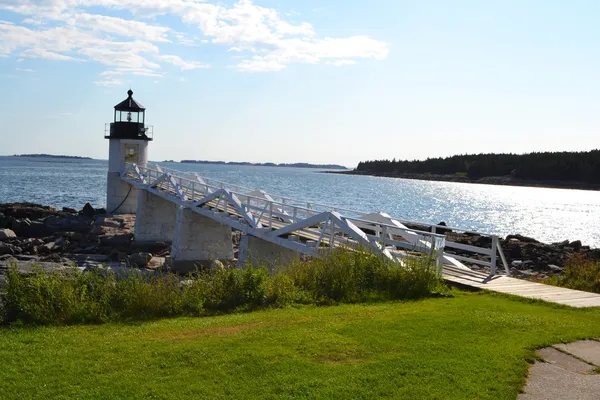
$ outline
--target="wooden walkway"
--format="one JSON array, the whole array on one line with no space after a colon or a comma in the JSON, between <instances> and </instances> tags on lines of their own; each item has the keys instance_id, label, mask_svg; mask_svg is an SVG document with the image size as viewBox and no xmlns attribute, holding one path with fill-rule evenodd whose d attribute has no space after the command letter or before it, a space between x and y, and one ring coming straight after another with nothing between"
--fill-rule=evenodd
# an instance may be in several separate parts
<instances>
[{"instance_id":1,"label":"wooden walkway","mask_svg":"<svg viewBox=\"0 0 600 400\"><path fill-rule=\"evenodd\" d=\"M547 285L505 276L497 275L490 278L487 274L448 266L444 266L442 271L444 279L449 282L460 286L479 289L484 289L492 291L514 295L527 298L537 299L573 307L600 307L600 294L592 293Z\"/></svg>"},{"instance_id":2,"label":"wooden walkway","mask_svg":"<svg viewBox=\"0 0 600 400\"><path fill-rule=\"evenodd\" d=\"M391 252L397 256L413 249L409 242L387 239L385 232L382 237L369 236L352 222L366 222L383 232L386 228L399 229L394 225L387 225L378 221L364 221L360 218L343 217L336 211L317 212L311 209L275 201L271 198L256 198L252 195L232 192L218 187L207 184L200 177L198 182L166 173L161 170L142 168L134 165L129 167L122 176L125 181L138 187L143 190L149 190L174 203L196 211L203 209L201 214L237 229L244 228L245 232L281 246L313 256L318 256L318 252L314 251L319 244L328 245L333 240L333 246L361 243L372 244L373 237L385 246L385 252L378 245L376 249L389 256ZM444 265L442 270L443 278L450 283L468 288L482 289L561 304L574 307L600 307L600 294L591 293L563 288L522 280L500 275L492 276L463 267L459 266ZM487 255L481 248L463 245L462 249ZM296 236L295 241L281 235L292 234ZM466 257L453 256L459 260L473 261ZM260 204L251 205L251 198L258 200ZM265 229L276 234L264 235Z\"/></svg>"}]
</instances>

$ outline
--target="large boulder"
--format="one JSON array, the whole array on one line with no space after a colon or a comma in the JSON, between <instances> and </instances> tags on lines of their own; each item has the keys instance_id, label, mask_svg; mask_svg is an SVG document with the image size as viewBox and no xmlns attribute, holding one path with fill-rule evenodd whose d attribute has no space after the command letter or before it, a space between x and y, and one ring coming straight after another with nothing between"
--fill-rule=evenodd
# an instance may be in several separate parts
<instances>
[{"instance_id":1,"label":"large boulder","mask_svg":"<svg viewBox=\"0 0 600 400\"><path fill-rule=\"evenodd\" d=\"M13 231L10 229L0 229L0 240L8 239L12 238L16 238L17 236L14 231Z\"/></svg>"},{"instance_id":2,"label":"large boulder","mask_svg":"<svg viewBox=\"0 0 600 400\"><path fill-rule=\"evenodd\" d=\"M64 217L51 216L44 219L43 222L44 226L49 230L53 232L66 231L85 233L89 232L91 229L93 224L93 220L84 216L76 215L68 215Z\"/></svg>"},{"instance_id":3,"label":"large boulder","mask_svg":"<svg viewBox=\"0 0 600 400\"><path fill-rule=\"evenodd\" d=\"M151 253L139 252L140 253L135 253L130 255L129 258L129 262L134 265L138 267L143 267L147 266L150 261L153 257Z\"/></svg>"},{"instance_id":4,"label":"large boulder","mask_svg":"<svg viewBox=\"0 0 600 400\"><path fill-rule=\"evenodd\" d=\"M12 255L16 254L20 254L23 250L19 247L11 244L10 243L0 242L0 255L10 254Z\"/></svg>"},{"instance_id":5,"label":"large boulder","mask_svg":"<svg viewBox=\"0 0 600 400\"><path fill-rule=\"evenodd\" d=\"M93 217L95 214L95 209L89 202L85 204L83 208L80 212L80 214L90 217Z\"/></svg>"},{"instance_id":6,"label":"large boulder","mask_svg":"<svg viewBox=\"0 0 600 400\"><path fill-rule=\"evenodd\" d=\"M131 245L130 244L133 238L133 234L129 233L128 234L114 235L105 235L99 236L100 241L102 245L114 247L127 245Z\"/></svg>"}]
</instances>

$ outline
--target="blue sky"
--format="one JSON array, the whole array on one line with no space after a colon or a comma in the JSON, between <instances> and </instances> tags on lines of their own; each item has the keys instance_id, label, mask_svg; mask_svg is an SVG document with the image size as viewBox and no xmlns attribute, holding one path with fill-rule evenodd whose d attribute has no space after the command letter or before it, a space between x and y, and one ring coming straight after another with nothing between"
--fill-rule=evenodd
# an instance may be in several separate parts
<instances>
[{"instance_id":1,"label":"blue sky","mask_svg":"<svg viewBox=\"0 0 600 400\"><path fill-rule=\"evenodd\" d=\"M0 0L0 154L44 152L107 158L109 141L103 139L104 123L112 120L112 107L125 98L130 85L136 99L147 107L147 123L154 125L155 138L150 151L150 159L204 159L238 161L340 163L351 167L361 160L387 158L418 159L464 153L581 150L596 148L600 122L600 1L494 1L310 0L294 1L248 0L219 2L183 0Z\"/></svg>"}]
</instances>

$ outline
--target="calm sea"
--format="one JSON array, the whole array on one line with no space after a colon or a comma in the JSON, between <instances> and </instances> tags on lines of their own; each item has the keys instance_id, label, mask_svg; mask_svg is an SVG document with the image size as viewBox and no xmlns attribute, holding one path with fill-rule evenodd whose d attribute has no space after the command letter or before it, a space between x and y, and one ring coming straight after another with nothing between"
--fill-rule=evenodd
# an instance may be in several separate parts
<instances>
[{"instance_id":1,"label":"calm sea","mask_svg":"<svg viewBox=\"0 0 600 400\"><path fill-rule=\"evenodd\" d=\"M443 221L453 226L503 235L518 233L546 242L580 239L585 244L600 248L600 192L592 191L501 186L410 180L376 177L324 174L312 169L167 163L159 163L169 168L197 172L203 176L253 188L262 189L274 194L364 211L382 211L403 219L435 223ZM34 158L0 157L0 203L28 201L58 207L72 207L80 209L87 201L98 207L105 205L107 160L69 160Z\"/></svg>"}]
</instances>

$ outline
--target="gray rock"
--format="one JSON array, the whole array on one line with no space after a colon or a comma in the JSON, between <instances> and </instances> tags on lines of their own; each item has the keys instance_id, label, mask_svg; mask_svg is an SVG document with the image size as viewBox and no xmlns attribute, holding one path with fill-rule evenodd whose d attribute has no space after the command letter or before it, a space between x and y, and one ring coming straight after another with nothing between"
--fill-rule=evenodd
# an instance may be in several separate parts
<instances>
[{"instance_id":1,"label":"gray rock","mask_svg":"<svg viewBox=\"0 0 600 400\"><path fill-rule=\"evenodd\" d=\"M13 230L9 229L0 229L0 240L12 238L16 238L17 236Z\"/></svg>"},{"instance_id":2,"label":"gray rock","mask_svg":"<svg viewBox=\"0 0 600 400\"><path fill-rule=\"evenodd\" d=\"M522 270L524 271L519 271L518 274L522 277L526 278L530 278L536 274L533 271L529 270Z\"/></svg>"},{"instance_id":3,"label":"gray rock","mask_svg":"<svg viewBox=\"0 0 600 400\"><path fill-rule=\"evenodd\" d=\"M123 234L121 235L104 235L99 237L102 244L108 246L116 246L129 245L133 237L133 234Z\"/></svg>"},{"instance_id":4,"label":"gray rock","mask_svg":"<svg viewBox=\"0 0 600 400\"><path fill-rule=\"evenodd\" d=\"M553 264L549 264L548 267L551 271L556 272L563 272L563 268L562 268L558 266Z\"/></svg>"},{"instance_id":5,"label":"gray rock","mask_svg":"<svg viewBox=\"0 0 600 400\"><path fill-rule=\"evenodd\" d=\"M23 250L19 247L8 243L2 242L0 242L0 255L9 254L13 255L16 254L20 254Z\"/></svg>"},{"instance_id":6,"label":"gray rock","mask_svg":"<svg viewBox=\"0 0 600 400\"><path fill-rule=\"evenodd\" d=\"M221 261L217 260L213 260L210 265L210 269L213 271L218 270L224 270L225 268L224 264Z\"/></svg>"},{"instance_id":7,"label":"gray rock","mask_svg":"<svg viewBox=\"0 0 600 400\"><path fill-rule=\"evenodd\" d=\"M86 203L80 213L87 216L91 217L95 214L95 210L92 205L88 202L89 203Z\"/></svg>"},{"instance_id":8,"label":"gray rock","mask_svg":"<svg viewBox=\"0 0 600 400\"><path fill-rule=\"evenodd\" d=\"M52 216L46 217L43 221L45 228L53 232L66 231L71 231L75 232L86 233L90 231L92 227L93 222L91 219L84 216L74 215L69 215L64 217Z\"/></svg>"},{"instance_id":9,"label":"gray rock","mask_svg":"<svg viewBox=\"0 0 600 400\"><path fill-rule=\"evenodd\" d=\"M522 266L523 262L522 260L514 260L511 262L511 266L515 268L518 268Z\"/></svg>"},{"instance_id":10,"label":"gray rock","mask_svg":"<svg viewBox=\"0 0 600 400\"><path fill-rule=\"evenodd\" d=\"M536 239L528 237L518 234L514 235L508 235L506 238L506 240L516 239L520 241L520 242L531 243L539 243Z\"/></svg>"},{"instance_id":11,"label":"gray rock","mask_svg":"<svg viewBox=\"0 0 600 400\"><path fill-rule=\"evenodd\" d=\"M129 259L130 263L135 265L139 267L146 267L152 258L152 254L148 253L141 252L139 253L135 253L129 256Z\"/></svg>"}]
</instances>

